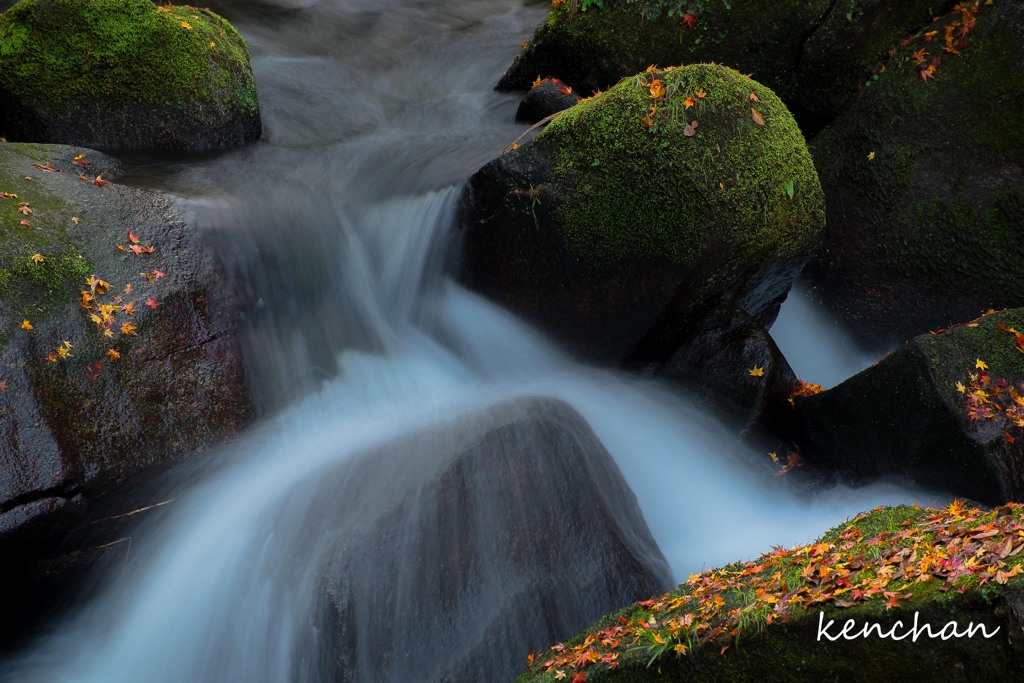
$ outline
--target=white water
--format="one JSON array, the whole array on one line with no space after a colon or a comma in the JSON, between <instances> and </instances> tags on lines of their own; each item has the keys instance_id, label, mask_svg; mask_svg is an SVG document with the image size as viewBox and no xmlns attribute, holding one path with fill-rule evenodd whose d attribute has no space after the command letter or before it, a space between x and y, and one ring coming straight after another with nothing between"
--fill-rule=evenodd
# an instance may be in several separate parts
<instances>
[{"instance_id":1,"label":"white water","mask_svg":"<svg viewBox=\"0 0 1024 683\"><path fill-rule=\"evenodd\" d=\"M268 395L293 397L295 383L320 387L255 429L222 456L223 465L173 507L169 520L145 547L134 548L130 570L53 634L0 673L2 680L89 683L267 682L324 680L321 643L314 616L324 549L315 501L303 494L350 458L403 434L515 396L539 394L563 398L584 416L618 463L676 576L813 538L826 528L866 508L915 498L893 486L827 491L808 501L752 463L765 456L742 452L701 408L662 384L576 365L534 330L442 277L443 237L451 223L456 190L450 184L499 152L518 129L510 124L515 100L492 93L489 86L542 13L511 0L436 3L330 4L273 22L240 16L237 23L251 42L267 125L266 142L201 163L157 165L141 170L139 182L172 190L193 200L200 219L252 241L275 270L258 265L271 314L253 324L250 352ZM244 213L266 193L275 199L257 212ZM387 480L359 484L387 488ZM282 251L295 257L282 265Z\"/></svg>"},{"instance_id":2,"label":"white water","mask_svg":"<svg viewBox=\"0 0 1024 683\"><path fill-rule=\"evenodd\" d=\"M831 388L878 361L883 354L872 354L858 348L835 320L828 316L824 310L812 302L804 290L797 285L790 293L771 329L771 335L799 378L807 382L819 384L825 388Z\"/></svg>"}]
</instances>

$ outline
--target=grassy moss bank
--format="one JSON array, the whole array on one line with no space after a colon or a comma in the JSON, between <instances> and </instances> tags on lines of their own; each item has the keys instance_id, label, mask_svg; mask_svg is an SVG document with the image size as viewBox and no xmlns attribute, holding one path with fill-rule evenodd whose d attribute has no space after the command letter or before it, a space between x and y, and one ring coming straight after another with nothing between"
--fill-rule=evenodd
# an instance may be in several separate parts
<instances>
[{"instance_id":1,"label":"grassy moss bank","mask_svg":"<svg viewBox=\"0 0 1024 683\"><path fill-rule=\"evenodd\" d=\"M596 682L679 681L761 681L775 677L791 681L875 681L883 670L886 680L1013 680L1020 672L1023 653L1018 605L1024 596L1024 540L1024 509L1014 503L986 513L957 502L944 509L878 508L828 532L814 544L788 549L777 548L754 561L739 563L693 575L673 592L636 604L603 619L583 633L538 655L517 683L566 680ZM878 624L881 632L901 636L916 627L919 638L899 640L877 636L831 639L841 633L848 619L855 621L846 633L862 633L866 624ZM936 638L928 634L964 632L981 623L992 637Z\"/></svg>"},{"instance_id":2,"label":"grassy moss bank","mask_svg":"<svg viewBox=\"0 0 1024 683\"><path fill-rule=\"evenodd\" d=\"M210 11L189 6L158 6L147 0L23 0L0 16L0 119L1 133L12 139L128 147L206 148L255 140L261 131L257 97L247 49L241 37L227 21Z\"/></svg>"}]
</instances>

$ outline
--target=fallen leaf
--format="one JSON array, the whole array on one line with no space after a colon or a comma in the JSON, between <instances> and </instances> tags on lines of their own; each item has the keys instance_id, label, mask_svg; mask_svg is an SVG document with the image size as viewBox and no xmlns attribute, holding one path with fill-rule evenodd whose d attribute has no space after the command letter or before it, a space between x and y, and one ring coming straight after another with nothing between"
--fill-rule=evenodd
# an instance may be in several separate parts
<instances>
[{"instance_id":1,"label":"fallen leaf","mask_svg":"<svg viewBox=\"0 0 1024 683\"><path fill-rule=\"evenodd\" d=\"M759 125L764 127L765 123L763 118L759 112L755 109L751 107L751 117L754 122Z\"/></svg>"},{"instance_id":2,"label":"fallen leaf","mask_svg":"<svg viewBox=\"0 0 1024 683\"><path fill-rule=\"evenodd\" d=\"M33 326L28 319L25 319L21 325L21 328L27 331L33 330Z\"/></svg>"},{"instance_id":3,"label":"fallen leaf","mask_svg":"<svg viewBox=\"0 0 1024 683\"><path fill-rule=\"evenodd\" d=\"M764 377L764 370L763 366L756 366L748 370L749 375L755 377Z\"/></svg>"},{"instance_id":4,"label":"fallen leaf","mask_svg":"<svg viewBox=\"0 0 1024 683\"><path fill-rule=\"evenodd\" d=\"M32 261L37 264L41 264L45 261L45 257L39 253L35 253L31 258Z\"/></svg>"},{"instance_id":5,"label":"fallen leaf","mask_svg":"<svg viewBox=\"0 0 1024 683\"><path fill-rule=\"evenodd\" d=\"M682 23L686 25L688 28L693 29L697 18L693 13L687 13L682 15Z\"/></svg>"},{"instance_id":6,"label":"fallen leaf","mask_svg":"<svg viewBox=\"0 0 1024 683\"><path fill-rule=\"evenodd\" d=\"M869 161L874 160L875 156L875 152L871 150L867 156L867 158Z\"/></svg>"},{"instance_id":7,"label":"fallen leaf","mask_svg":"<svg viewBox=\"0 0 1024 683\"><path fill-rule=\"evenodd\" d=\"M979 359L976 359L976 368L981 370L985 370L989 367L988 366L985 362Z\"/></svg>"},{"instance_id":8,"label":"fallen leaf","mask_svg":"<svg viewBox=\"0 0 1024 683\"><path fill-rule=\"evenodd\" d=\"M684 126L683 132L684 136L688 137L692 137L696 134L696 130L698 127L698 121L694 119L694 121Z\"/></svg>"}]
</instances>

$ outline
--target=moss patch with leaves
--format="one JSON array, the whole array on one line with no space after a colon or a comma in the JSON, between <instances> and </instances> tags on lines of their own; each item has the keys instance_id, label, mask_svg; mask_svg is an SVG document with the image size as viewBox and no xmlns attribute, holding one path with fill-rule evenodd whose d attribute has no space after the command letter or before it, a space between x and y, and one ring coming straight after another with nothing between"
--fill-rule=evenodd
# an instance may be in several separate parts
<instances>
[{"instance_id":1,"label":"moss patch with leaves","mask_svg":"<svg viewBox=\"0 0 1024 683\"><path fill-rule=\"evenodd\" d=\"M875 680L881 665L889 678L902 674L919 681L922 675L950 680L1008 679L1019 668L1018 619L1006 604L1019 598L1024 586L1024 507L1011 503L987 513L958 501L944 509L878 508L826 533L818 542L787 550L779 547L755 560L695 574L675 591L634 605L605 618L584 633L531 658L531 668L518 679L519 683L539 681L732 681L761 680L775 672L785 672L786 681L819 681L825 676L864 681ZM868 623L879 623L883 632L905 633L916 622L921 632L917 643L888 641L873 637L833 642L829 637L840 632L847 619L855 620L857 633ZM929 623L931 633L938 635L952 621L959 632L981 622L994 637L952 640L929 637L921 625Z\"/></svg>"},{"instance_id":2,"label":"moss patch with leaves","mask_svg":"<svg viewBox=\"0 0 1024 683\"><path fill-rule=\"evenodd\" d=\"M828 227L822 252L806 271L828 303L867 340L885 344L972 317L989 308L1015 307L1024 303L1019 268L1024 252L1019 236L1024 228L1024 178L1019 161L1024 148L1024 121L1005 113L1024 97L1022 80L1008 76L1024 69L1024 8L1018 3L995 0L992 4L963 1L954 11L892 47L891 58L879 64L873 85L829 128L813 140L812 149L828 202ZM950 129L936 124L943 121L955 122Z\"/></svg>"},{"instance_id":3,"label":"moss patch with leaves","mask_svg":"<svg viewBox=\"0 0 1024 683\"><path fill-rule=\"evenodd\" d=\"M57 141L102 143L107 145L201 147L223 143L222 138L252 139L260 133L258 103L245 42L227 21L208 10L185 6L156 6L149 0L22 0L0 16L0 109L12 129L0 132L13 138L39 139L48 132ZM185 125L191 117L215 129L207 134L194 130L195 144L188 144L186 133L160 130ZM106 139L92 139L104 122L91 119L104 116L123 126ZM77 124L84 139L68 139L77 133L63 130ZM146 125L144 119L159 113L158 125ZM125 117L128 111L143 122ZM186 123L174 121L175 114Z\"/></svg>"}]
</instances>

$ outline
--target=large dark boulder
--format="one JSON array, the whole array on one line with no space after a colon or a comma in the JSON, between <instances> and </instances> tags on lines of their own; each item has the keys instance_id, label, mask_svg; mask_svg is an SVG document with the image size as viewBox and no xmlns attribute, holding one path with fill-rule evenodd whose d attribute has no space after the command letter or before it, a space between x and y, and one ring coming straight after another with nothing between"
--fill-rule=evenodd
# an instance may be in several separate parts
<instances>
[{"instance_id":1,"label":"large dark boulder","mask_svg":"<svg viewBox=\"0 0 1024 683\"><path fill-rule=\"evenodd\" d=\"M1012 76L1024 68L1024 5L1000 1L991 6L963 2L964 10L944 16L898 50L872 87L813 141L812 150L826 196L828 219L822 249L805 273L815 292L853 332L868 342L883 346L994 309L1024 305L1020 265L1024 257L1024 172L1020 162L1024 149L1024 122L1010 113L1024 96L1024 82ZM956 54L946 51L946 34Z\"/></svg>"},{"instance_id":2,"label":"large dark boulder","mask_svg":"<svg viewBox=\"0 0 1024 683\"><path fill-rule=\"evenodd\" d=\"M658 370L657 374L684 386L705 406L718 412L726 424L742 434L758 427L784 431L791 418L792 408L788 401L797 387L798 379L787 361L767 330L743 310L727 309L710 314L698 330L678 348Z\"/></svg>"},{"instance_id":3,"label":"large dark boulder","mask_svg":"<svg viewBox=\"0 0 1024 683\"><path fill-rule=\"evenodd\" d=\"M974 323L958 326L940 334L928 334L916 337L872 367L826 392L794 401L800 422L802 455L810 463L869 479L884 475L898 475L921 485L992 504L1024 496L1024 397L1024 354L1016 330L1024 331L1024 310L1018 309L983 317Z\"/></svg>"},{"instance_id":4,"label":"large dark boulder","mask_svg":"<svg viewBox=\"0 0 1024 683\"><path fill-rule=\"evenodd\" d=\"M501 403L376 448L322 483L320 495L340 512L332 531L325 584L330 610L327 629L335 680L412 681L507 681L521 668L527 653L555 640L565 639L603 613L668 588L672 577L618 468L583 419L569 406L557 400L528 397Z\"/></svg>"},{"instance_id":5,"label":"large dark boulder","mask_svg":"<svg viewBox=\"0 0 1024 683\"><path fill-rule=\"evenodd\" d=\"M606 0L599 6L569 2L556 6L521 51L498 85L499 89L526 89L535 78L558 75L583 94L610 86L652 64L664 65L715 61L752 74L779 94L805 128L816 129L832 118L865 82L899 38L928 24L939 7L929 0L911 0L897 3L884 0L860 0L855 3L836 3L829 0L718 2L684 4L685 19L662 4Z\"/></svg>"},{"instance_id":6,"label":"large dark boulder","mask_svg":"<svg viewBox=\"0 0 1024 683\"><path fill-rule=\"evenodd\" d=\"M248 51L243 39L227 21L210 11L189 6L157 6L150 0L23 0L0 15L0 127L0 134L12 140L62 143L123 148L205 149L255 141L261 134L261 119Z\"/></svg>"},{"instance_id":7,"label":"large dark boulder","mask_svg":"<svg viewBox=\"0 0 1024 683\"><path fill-rule=\"evenodd\" d=\"M643 73L564 112L528 144L491 162L472 177L463 197L464 235L461 278L467 285L542 326L583 356L608 362L664 360L686 339L701 318L725 302L768 325L809 254L815 249L823 221L823 198L803 137L785 106L769 89L731 69L715 65L693 65L685 68Z\"/></svg>"},{"instance_id":8,"label":"large dark boulder","mask_svg":"<svg viewBox=\"0 0 1024 683\"><path fill-rule=\"evenodd\" d=\"M104 176L116 170L116 162L92 150L66 146L0 143L0 396L0 553L4 558L2 589L10 626L16 600L26 596L24 562L46 555L66 541L67 532L114 498L123 504L109 514L125 512L147 501L135 495L154 475L235 433L251 421L254 413L236 330L238 303L201 235L189 227L167 198L105 181Z\"/></svg>"}]
</instances>

